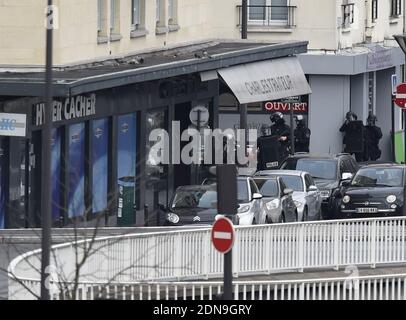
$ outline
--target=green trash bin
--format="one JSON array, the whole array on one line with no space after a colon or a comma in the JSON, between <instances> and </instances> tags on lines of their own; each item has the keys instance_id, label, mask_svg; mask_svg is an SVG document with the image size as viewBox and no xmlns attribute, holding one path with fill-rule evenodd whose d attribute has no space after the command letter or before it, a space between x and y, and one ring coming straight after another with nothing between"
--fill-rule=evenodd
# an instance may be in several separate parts
<instances>
[{"instance_id":1,"label":"green trash bin","mask_svg":"<svg viewBox=\"0 0 406 320\"><path fill-rule=\"evenodd\" d=\"M135 176L127 176L119 178L118 189L118 200L117 223L118 226L131 226L135 224L136 207L135 206Z\"/></svg>"}]
</instances>

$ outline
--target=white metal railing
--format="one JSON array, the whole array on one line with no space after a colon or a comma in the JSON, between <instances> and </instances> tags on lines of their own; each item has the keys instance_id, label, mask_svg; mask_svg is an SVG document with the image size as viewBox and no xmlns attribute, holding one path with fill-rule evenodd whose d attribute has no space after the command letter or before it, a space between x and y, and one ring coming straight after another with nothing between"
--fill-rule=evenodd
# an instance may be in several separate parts
<instances>
[{"instance_id":1,"label":"white metal railing","mask_svg":"<svg viewBox=\"0 0 406 320\"><path fill-rule=\"evenodd\" d=\"M391 218L324 221L236 227L236 238L233 250L233 272L236 277L244 275L265 273L266 274L291 270L302 271L308 269L325 269L353 265L372 266L406 262L406 247L405 243L406 217ZM56 281L67 283L73 281L76 257L80 258L86 252L85 248L92 244L91 255L86 259L80 271L79 284L106 282L119 283L142 281L172 281L216 278L222 276L223 257L215 251L210 242L210 228L203 229L126 235L96 239L93 243L88 240L54 246L51 258ZM9 267L9 295L10 299L34 297L27 288L38 294L39 288L40 252L37 250L18 257L12 261Z\"/></svg>"},{"instance_id":2,"label":"white metal railing","mask_svg":"<svg viewBox=\"0 0 406 320\"><path fill-rule=\"evenodd\" d=\"M296 280L264 281L233 281L233 294L234 300L406 300L406 273L401 274L330 278ZM107 299L128 300L220 300L223 289L223 282L217 281L201 281L199 282L116 282L106 283L98 282L81 283L78 287L76 293L76 299L81 300ZM61 293L52 294L52 299L57 300L67 298Z\"/></svg>"}]
</instances>

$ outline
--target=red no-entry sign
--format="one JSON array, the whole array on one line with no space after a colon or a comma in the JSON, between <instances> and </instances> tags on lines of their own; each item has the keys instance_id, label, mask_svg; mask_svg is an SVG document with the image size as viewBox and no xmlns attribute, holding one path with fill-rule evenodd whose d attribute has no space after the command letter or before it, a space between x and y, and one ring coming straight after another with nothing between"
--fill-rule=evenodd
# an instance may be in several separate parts
<instances>
[{"instance_id":1,"label":"red no-entry sign","mask_svg":"<svg viewBox=\"0 0 406 320\"><path fill-rule=\"evenodd\" d=\"M399 85L398 84L397 89L396 96L394 101L396 105L403 109L406 109L406 83L403 83Z\"/></svg>"},{"instance_id":2,"label":"red no-entry sign","mask_svg":"<svg viewBox=\"0 0 406 320\"><path fill-rule=\"evenodd\" d=\"M233 224L230 219L224 217L220 217L214 224L212 228L211 234L211 238L214 246L219 252L225 254L231 250L234 242L235 237Z\"/></svg>"}]
</instances>

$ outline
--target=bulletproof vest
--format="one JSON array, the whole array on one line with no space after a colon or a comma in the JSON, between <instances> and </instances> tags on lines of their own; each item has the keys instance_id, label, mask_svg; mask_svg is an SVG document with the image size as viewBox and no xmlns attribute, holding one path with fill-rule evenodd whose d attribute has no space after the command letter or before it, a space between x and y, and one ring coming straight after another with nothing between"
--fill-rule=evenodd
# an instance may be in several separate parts
<instances>
[{"instance_id":1,"label":"bulletproof vest","mask_svg":"<svg viewBox=\"0 0 406 320\"><path fill-rule=\"evenodd\" d=\"M280 163L279 145L278 136L265 136L259 137L257 141L257 145L259 149L258 170L276 169L279 167Z\"/></svg>"},{"instance_id":2,"label":"bulletproof vest","mask_svg":"<svg viewBox=\"0 0 406 320\"><path fill-rule=\"evenodd\" d=\"M364 126L362 121L352 121L347 124L347 125L345 133L345 140L346 146L345 151L351 153L362 152L364 151L365 131Z\"/></svg>"}]
</instances>

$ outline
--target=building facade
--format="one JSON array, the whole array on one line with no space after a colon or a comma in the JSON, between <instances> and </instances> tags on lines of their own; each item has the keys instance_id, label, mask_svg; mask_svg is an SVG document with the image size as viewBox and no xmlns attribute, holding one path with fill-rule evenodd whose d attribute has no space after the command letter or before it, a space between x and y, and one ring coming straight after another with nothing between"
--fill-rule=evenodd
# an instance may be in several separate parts
<instances>
[{"instance_id":1,"label":"building facade","mask_svg":"<svg viewBox=\"0 0 406 320\"><path fill-rule=\"evenodd\" d=\"M365 121L370 111L378 117L377 125L382 128L383 136L380 145L383 160L392 160L394 151L392 133L404 128L401 110L392 106L392 84L393 74L397 79L397 84L404 81L404 55L392 35L404 33L405 4L403 0L386 1L382 0L330 0L326 1L310 0L306 1L294 0L248 0L248 39L287 40L296 40L305 39L309 41L308 52L298 57L308 78L313 93L308 97L302 97L299 102L306 103L306 112L308 123L312 132L309 151L317 153L337 153L343 150L342 135L339 131L346 113L350 110L357 114L359 120ZM269 114L269 101L252 107L253 112L249 119L253 127L269 126L269 118L260 116ZM234 19L228 28L233 34L228 36L239 37L241 24L241 1L224 1L222 6L228 5L228 12L235 10ZM236 116L224 114L219 115L226 125L235 122ZM293 104L298 113L305 110L303 104ZM231 105L226 96L224 106ZM228 19L222 20L223 24L230 23ZM222 30L228 29L223 25Z\"/></svg>"},{"instance_id":2,"label":"building facade","mask_svg":"<svg viewBox=\"0 0 406 320\"><path fill-rule=\"evenodd\" d=\"M10 228L39 226L41 213L40 197L42 188L41 171L42 130L44 122L44 86L45 28L50 21L43 18L48 9L55 13L53 22L55 29L54 60L55 64L53 88L54 98L52 113L52 213L54 226L91 225L158 225L160 205L166 206L177 186L201 182L207 175L208 166L188 165L172 161L167 164L157 163L150 153L154 141L150 141L149 134L155 129L164 129L169 133L172 151L174 140L172 123L178 122L180 132L191 126L190 113L194 106L204 107L209 113L208 128L219 128L219 92L224 83L219 76L210 76L223 69L276 60L283 64L283 58L306 52L307 42L272 43L261 41L246 42L217 40L211 38L220 38L215 27L209 27L215 7L206 1L175 1L98 0L74 1L56 0L52 9L37 1L23 0L18 2L4 1L0 2L2 46L0 50L0 110L6 124L5 114L24 116L26 120L25 136L0 136L0 227ZM302 69L298 67L297 72L304 77ZM180 149L187 143L182 141Z\"/></svg>"}]
</instances>

